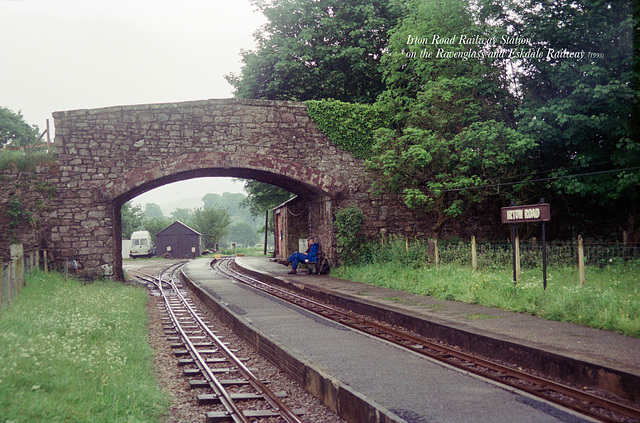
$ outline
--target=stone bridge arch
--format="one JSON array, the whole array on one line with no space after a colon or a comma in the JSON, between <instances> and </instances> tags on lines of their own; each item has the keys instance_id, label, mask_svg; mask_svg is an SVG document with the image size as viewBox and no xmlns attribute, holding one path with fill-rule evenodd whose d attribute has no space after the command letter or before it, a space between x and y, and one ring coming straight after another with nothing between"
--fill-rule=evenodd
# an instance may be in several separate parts
<instances>
[{"instance_id":1,"label":"stone bridge arch","mask_svg":"<svg viewBox=\"0 0 640 423\"><path fill-rule=\"evenodd\" d=\"M50 247L60 258L75 257L81 273L90 275L109 274L121 278L120 235L120 207L128 200L151 189L171 182L202 176L230 176L254 179L280 186L308 200L310 204L308 230L319 236L324 250L335 259L335 244L331 222L334 209L345 204L358 203L368 216L368 231L373 232L407 218L407 210L395 203L369 197L370 179L361 161L337 147L320 131L307 114L305 103L227 99L75 110L54 113L56 133L55 146L58 157L58 195L56 209L50 216Z\"/></svg>"}]
</instances>

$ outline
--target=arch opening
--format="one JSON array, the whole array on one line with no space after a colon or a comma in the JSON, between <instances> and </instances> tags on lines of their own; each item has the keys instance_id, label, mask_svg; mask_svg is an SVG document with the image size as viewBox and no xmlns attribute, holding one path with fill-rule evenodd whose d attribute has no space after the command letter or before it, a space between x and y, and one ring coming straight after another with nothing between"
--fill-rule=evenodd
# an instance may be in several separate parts
<instances>
[{"instance_id":1,"label":"arch opening","mask_svg":"<svg viewBox=\"0 0 640 423\"><path fill-rule=\"evenodd\" d=\"M319 188L285 175L257 169L230 167L228 168L208 168L192 169L165 175L158 178L145 181L136 185L128 191L122 193L113 199L113 232L114 240L122 240L122 208L125 203L141 195L157 188L177 182L202 178L233 178L258 181L279 187L308 203L327 203L331 205L330 194ZM113 265L114 277L119 280L124 280L124 275L122 264L123 257L122 248L122 242L115 241L114 246L114 261ZM315 214L310 210L307 214L307 227L312 226L310 221ZM325 234L323 238L329 240L334 237Z\"/></svg>"}]
</instances>

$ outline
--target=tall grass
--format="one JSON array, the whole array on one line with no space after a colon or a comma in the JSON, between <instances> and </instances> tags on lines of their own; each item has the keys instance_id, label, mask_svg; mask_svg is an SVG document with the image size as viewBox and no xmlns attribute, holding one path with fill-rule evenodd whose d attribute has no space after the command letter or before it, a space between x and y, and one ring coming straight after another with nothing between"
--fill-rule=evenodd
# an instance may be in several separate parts
<instances>
[{"instance_id":1,"label":"tall grass","mask_svg":"<svg viewBox=\"0 0 640 423\"><path fill-rule=\"evenodd\" d=\"M406 252L404 242L392 241L382 246L370 247L370 258L367 262L356 265L342 266L332 270L332 276L442 299L459 301L534 315L545 319L572 322L600 329L615 331L629 336L640 337L640 261L617 262L605 267L587 266L585 286L580 285L576 267L556 266L549 268L547 290L543 290L542 272L540 268L523 269L521 280L514 287L511 268L503 266L497 267L486 266L474 272L469 265L454 262L436 267L425 257L426 247L420 244Z\"/></svg>"},{"instance_id":2,"label":"tall grass","mask_svg":"<svg viewBox=\"0 0 640 423\"><path fill-rule=\"evenodd\" d=\"M53 154L49 154L45 151L36 150L29 152L0 149L0 170L2 170L14 168L21 171L34 170L37 166L50 164L55 162L56 158Z\"/></svg>"},{"instance_id":3,"label":"tall grass","mask_svg":"<svg viewBox=\"0 0 640 423\"><path fill-rule=\"evenodd\" d=\"M100 281L87 285L73 279L64 280L61 274L36 272L30 276L19 298L14 305L0 314L0 418L0 422L158 422L167 411L168 398L158 385L153 372L153 353L148 341L146 302L149 297L144 290L109 281Z\"/></svg>"}]
</instances>

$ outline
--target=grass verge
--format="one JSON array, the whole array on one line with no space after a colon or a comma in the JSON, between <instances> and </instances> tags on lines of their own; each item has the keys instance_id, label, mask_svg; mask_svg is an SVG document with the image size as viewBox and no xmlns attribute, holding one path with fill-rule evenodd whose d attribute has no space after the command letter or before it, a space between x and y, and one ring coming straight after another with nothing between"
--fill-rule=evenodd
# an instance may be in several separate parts
<instances>
[{"instance_id":1,"label":"grass verge","mask_svg":"<svg viewBox=\"0 0 640 423\"><path fill-rule=\"evenodd\" d=\"M100 281L87 285L75 279L64 280L61 274L37 272L28 277L27 283L16 302L9 308L0 313L0 422L160 422L167 412L170 399L157 382L153 369L153 352L148 341L148 317L145 305L149 297L143 289L111 281Z\"/></svg>"},{"instance_id":2,"label":"grass verge","mask_svg":"<svg viewBox=\"0 0 640 423\"><path fill-rule=\"evenodd\" d=\"M595 328L614 331L633 337L640 337L640 263L633 263L614 265L603 268L587 267L586 284L582 287L578 282L577 271L573 268L555 268L549 270L547 291L543 290L542 273L539 269L525 270L519 283L515 287L512 281L512 270L487 269L474 272L471 268L458 265L447 265L436 268L416 268L391 262L373 264L342 266L332 270L331 275L337 277L440 299L461 301L510 311L530 314L546 319L577 323Z\"/></svg>"}]
</instances>

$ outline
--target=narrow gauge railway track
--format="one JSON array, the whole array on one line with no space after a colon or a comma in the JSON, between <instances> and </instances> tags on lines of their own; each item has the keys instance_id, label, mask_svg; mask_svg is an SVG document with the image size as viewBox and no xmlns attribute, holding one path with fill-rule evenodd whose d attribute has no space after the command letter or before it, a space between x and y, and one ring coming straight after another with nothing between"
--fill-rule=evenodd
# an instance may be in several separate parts
<instances>
[{"instance_id":1,"label":"narrow gauge railway track","mask_svg":"<svg viewBox=\"0 0 640 423\"><path fill-rule=\"evenodd\" d=\"M403 347L420 354L471 373L517 389L604 422L640 422L640 410L606 398L511 367L490 361L485 359L397 329L385 324L373 322L369 319L316 301L285 289L276 287L234 270L230 265L231 258L212 261L212 268L226 276L330 319L352 328Z\"/></svg>"},{"instance_id":2,"label":"narrow gauge railway track","mask_svg":"<svg viewBox=\"0 0 640 423\"><path fill-rule=\"evenodd\" d=\"M163 300L165 309L172 326L172 330L181 342L175 345L176 356L191 357L178 360L180 365L195 366L193 370L184 373L203 376L204 380L191 382L199 387L208 387L214 394L198 395L198 403L203 404L217 404L220 410L206 412L207 423L230 421L237 423L270 422L304 423L297 417L302 411L290 409L280 398L281 394L274 393L259 379L253 375L251 371L209 327L181 291L182 285L174 280L174 274L185 262L181 262L168 267L157 276L142 274L134 274L139 279L156 287ZM231 373L239 375L234 379L221 379L218 375L227 375ZM215 365L227 366L221 368Z\"/></svg>"}]
</instances>

